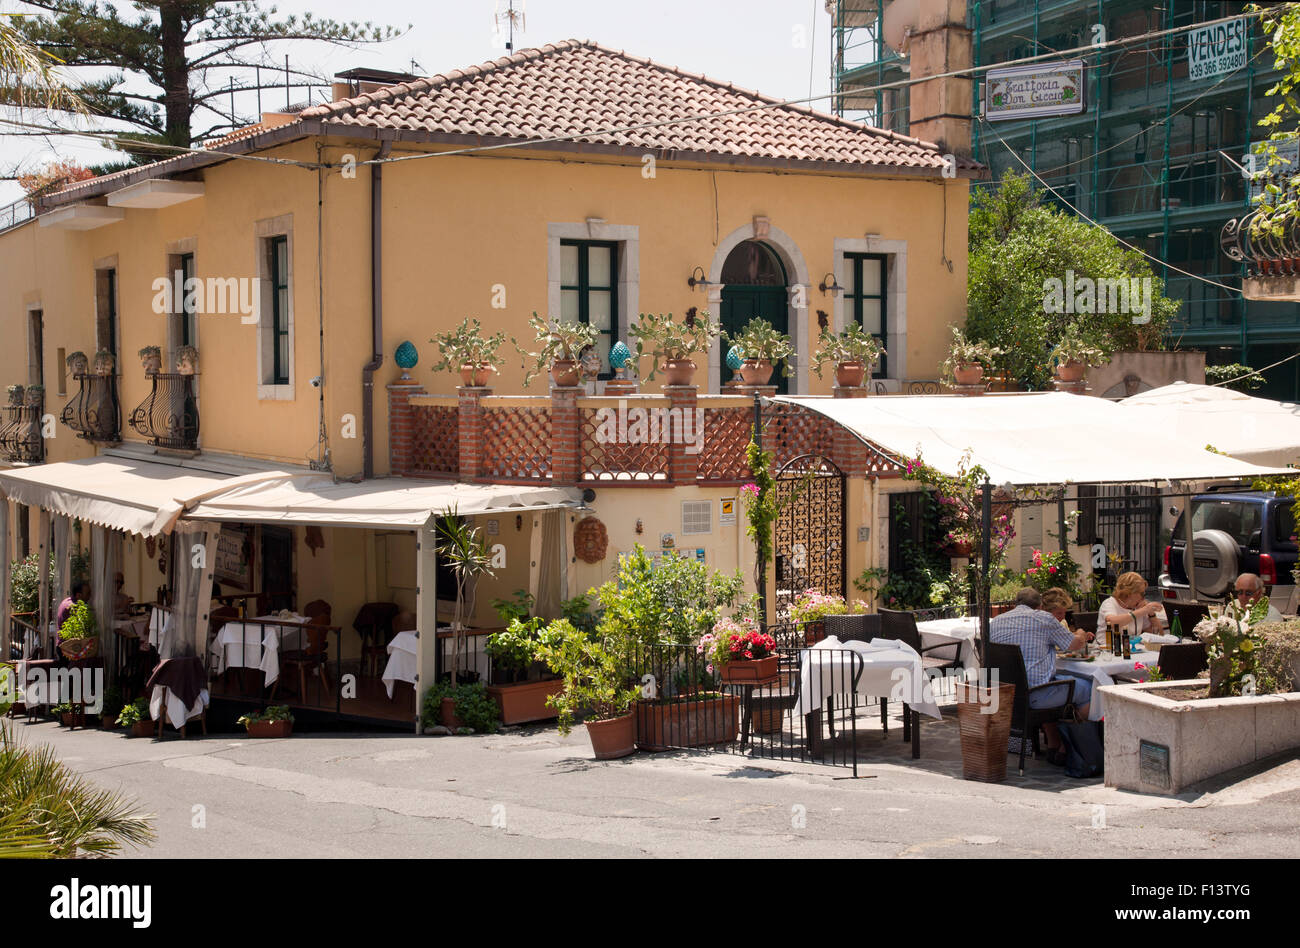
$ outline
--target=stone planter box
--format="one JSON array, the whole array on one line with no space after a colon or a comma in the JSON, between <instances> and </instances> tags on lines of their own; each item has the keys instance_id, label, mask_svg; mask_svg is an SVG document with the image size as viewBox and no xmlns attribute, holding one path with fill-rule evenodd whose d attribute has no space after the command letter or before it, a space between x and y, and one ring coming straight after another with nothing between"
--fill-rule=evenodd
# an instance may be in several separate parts
<instances>
[{"instance_id":1,"label":"stone planter box","mask_svg":"<svg viewBox=\"0 0 1300 948\"><path fill-rule=\"evenodd\" d=\"M1204 679L1103 687L1105 705L1105 786L1151 794L1173 795L1204 779L1300 746L1300 693L1193 700L1174 700L1161 696L1161 691L1206 684Z\"/></svg>"}]
</instances>

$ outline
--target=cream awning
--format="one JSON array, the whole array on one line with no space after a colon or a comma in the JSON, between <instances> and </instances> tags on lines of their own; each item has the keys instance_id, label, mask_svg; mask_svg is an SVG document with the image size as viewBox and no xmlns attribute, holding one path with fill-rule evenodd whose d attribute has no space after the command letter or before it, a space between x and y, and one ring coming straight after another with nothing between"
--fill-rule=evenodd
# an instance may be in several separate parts
<instances>
[{"instance_id":1,"label":"cream awning","mask_svg":"<svg viewBox=\"0 0 1300 948\"><path fill-rule=\"evenodd\" d=\"M1300 405L1256 397L1222 387L1179 382L1144 392L1123 400L1122 405L1147 412L1152 427L1180 438L1197 439L1241 460L1264 465L1300 465Z\"/></svg>"},{"instance_id":2,"label":"cream awning","mask_svg":"<svg viewBox=\"0 0 1300 948\"><path fill-rule=\"evenodd\" d=\"M170 532L184 508L207 495L238 484L288 477L283 471L234 477L172 465L117 457L97 457L0 471L0 488L14 501L105 527L148 536Z\"/></svg>"},{"instance_id":3,"label":"cream awning","mask_svg":"<svg viewBox=\"0 0 1300 948\"><path fill-rule=\"evenodd\" d=\"M970 463L983 466L993 484L1030 485L1128 483L1244 478L1287 471L1283 468L1263 467L1205 450L1217 432L1207 429L1180 435L1152 427L1149 417L1141 410L1099 398L1052 392L977 396L882 396L853 399L781 396L775 401L795 404L827 416L863 439L902 459L921 455L927 464L953 475L965 452L970 451Z\"/></svg>"},{"instance_id":4,"label":"cream awning","mask_svg":"<svg viewBox=\"0 0 1300 948\"><path fill-rule=\"evenodd\" d=\"M292 523L301 525L417 528L451 507L465 515L580 505L580 490L546 486L474 484L402 478L385 478L358 483L336 483L329 475L277 471L231 476L141 460L110 456L0 471L0 488L13 500L95 524L146 536L170 532L182 516L193 520Z\"/></svg>"},{"instance_id":5,"label":"cream awning","mask_svg":"<svg viewBox=\"0 0 1300 948\"><path fill-rule=\"evenodd\" d=\"M304 525L385 528L419 528L432 517L453 508L462 516L529 509L536 510L580 505L581 490L546 486L475 484L393 477L355 483L336 483L327 476L308 474L269 481L236 485L195 505L185 514L188 519L230 522L235 521L286 523Z\"/></svg>"}]
</instances>

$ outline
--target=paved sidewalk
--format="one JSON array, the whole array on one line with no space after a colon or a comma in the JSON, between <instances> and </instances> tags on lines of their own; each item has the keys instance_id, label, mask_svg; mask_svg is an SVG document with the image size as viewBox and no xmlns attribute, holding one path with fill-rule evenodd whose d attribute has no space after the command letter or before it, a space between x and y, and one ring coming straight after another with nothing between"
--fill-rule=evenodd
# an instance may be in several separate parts
<instances>
[{"instance_id":1,"label":"paved sidewalk","mask_svg":"<svg viewBox=\"0 0 1300 948\"><path fill-rule=\"evenodd\" d=\"M1299 857L1300 759L1293 759L1221 789L1169 800L1108 790L1099 783L1067 780L1058 769L1039 762L1025 777L994 786L964 781L942 753L914 763L896 734L861 763L857 780L845 769L690 752L635 756L621 761L595 762L581 726L566 740L549 727L472 737L301 735L282 741L257 741L233 734L157 742L114 733L17 722L20 739L52 743L66 763L105 787L124 790L157 816L158 843L142 855L186 857L674 856L809 857L833 856L940 857L984 856ZM927 750L937 752L940 736L927 733Z\"/></svg>"}]
</instances>

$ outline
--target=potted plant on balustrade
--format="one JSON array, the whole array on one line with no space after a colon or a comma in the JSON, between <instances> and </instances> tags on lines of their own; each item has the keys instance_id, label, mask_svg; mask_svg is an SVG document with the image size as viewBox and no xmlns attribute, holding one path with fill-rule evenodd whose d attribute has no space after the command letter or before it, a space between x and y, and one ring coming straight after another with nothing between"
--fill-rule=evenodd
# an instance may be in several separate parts
<instances>
[{"instance_id":1,"label":"potted plant on balustrade","mask_svg":"<svg viewBox=\"0 0 1300 948\"><path fill-rule=\"evenodd\" d=\"M160 374L162 363L162 352L159 346L152 345L139 348L138 353L146 377Z\"/></svg>"},{"instance_id":2,"label":"potted plant on balustrade","mask_svg":"<svg viewBox=\"0 0 1300 948\"><path fill-rule=\"evenodd\" d=\"M1076 325L1070 325L1065 331L1053 349L1051 356L1056 378L1063 382L1076 382L1082 380L1087 368L1104 364L1109 360L1102 349L1088 342Z\"/></svg>"},{"instance_id":3,"label":"potted plant on balustrade","mask_svg":"<svg viewBox=\"0 0 1300 948\"><path fill-rule=\"evenodd\" d=\"M629 328L629 332L636 340L636 355L638 362L645 355L650 355L653 365L645 380L652 380L659 369L664 372L667 385L688 385L692 383L697 366L691 357L695 354L707 352L720 331L720 327L711 320L708 311L699 312L696 307L690 307L681 321L674 320L673 314L640 314L637 324Z\"/></svg>"},{"instance_id":4,"label":"potted plant on balustrade","mask_svg":"<svg viewBox=\"0 0 1300 948\"><path fill-rule=\"evenodd\" d=\"M236 722L246 727L249 738L286 738L291 735L294 718L288 706L268 706L264 711L255 711L240 717Z\"/></svg>"},{"instance_id":5,"label":"potted plant on balustrade","mask_svg":"<svg viewBox=\"0 0 1300 948\"><path fill-rule=\"evenodd\" d=\"M512 343L523 358L526 371L523 385L527 387L538 374L548 370L556 387L572 387L578 385L581 377L580 357L584 349L595 344L600 330L592 324L544 318L534 312L528 324L533 330L540 348L536 351L529 351L519 344L518 340L512 337Z\"/></svg>"},{"instance_id":6,"label":"potted plant on balustrade","mask_svg":"<svg viewBox=\"0 0 1300 948\"><path fill-rule=\"evenodd\" d=\"M967 385L980 385L985 370L989 368L997 357L1004 354L1004 349L968 339L961 327L953 325L952 330L953 339L948 357L941 365L943 379L950 384Z\"/></svg>"},{"instance_id":7,"label":"potted plant on balustrade","mask_svg":"<svg viewBox=\"0 0 1300 948\"><path fill-rule=\"evenodd\" d=\"M759 386L768 384L777 362L781 363L783 377L789 377L788 361L796 352L788 335L777 330L769 321L756 317L747 323L739 334L734 336L724 331L727 341L739 347L743 358L740 374L745 385Z\"/></svg>"},{"instance_id":8,"label":"potted plant on balustrade","mask_svg":"<svg viewBox=\"0 0 1300 948\"><path fill-rule=\"evenodd\" d=\"M841 387L859 387L886 351L875 336L865 331L858 322L850 322L842 333L835 333L828 327L821 330L818 349L815 355L815 371L821 379L824 364L834 364L837 385Z\"/></svg>"},{"instance_id":9,"label":"potted plant on balustrade","mask_svg":"<svg viewBox=\"0 0 1300 948\"><path fill-rule=\"evenodd\" d=\"M153 732L153 724L149 716L149 700L141 696L123 707L116 718L116 724L131 729L131 737L149 737Z\"/></svg>"},{"instance_id":10,"label":"potted plant on balustrade","mask_svg":"<svg viewBox=\"0 0 1300 948\"><path fill-rule=\"evenodd\" d=\"M483 387L505 361L497 352L505 339L504 330L488 336L484 333L478 318L466 318L452 331L435 334L430 341L440 347L442 359L431 367L434 372L446 371L459 372L464 386Z\"/></svg>"}]
</instances>

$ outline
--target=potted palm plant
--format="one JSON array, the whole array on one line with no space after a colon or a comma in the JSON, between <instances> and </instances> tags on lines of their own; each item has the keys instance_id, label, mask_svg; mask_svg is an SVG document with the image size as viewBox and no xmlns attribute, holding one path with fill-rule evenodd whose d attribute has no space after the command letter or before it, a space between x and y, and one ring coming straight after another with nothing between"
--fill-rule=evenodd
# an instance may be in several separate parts
<instances>
[{"instance_id":1,"label":"potted palm plant","mask_svg":"<svg viewBox=\"0 0 1300 948\"><path fill-rule=\"evenodd\" d=\"M512 337L512 343L525 361L526 374L523 382L526 388L540 372L548 370L556 387L570 387L578 385L581 375L579 360L583 350L595 343L599 334L598 328L587 323L545 319L534 312L529 322L540 348L536 351L528 351ZM532 361L532 366L527 365L528 360Z\"/></svg>"},{"instance_id":2,"label":"potted palm plant","mask_svg":"<svg viewBox=\"0 0 1300 948\"><path fill-rule=\"evenodd\" d=\"M668 385L690 385L696 370L696 364L690 357L696 353L707 352L720 330L717 324L711 322L708 312L698 312L695 307L690 307L682 321L676 321L671 314L641 314L636 325L630 328L630 333L636 340L636 354L638 361L644 355L649 354L654 365L646 379L653 380L656 371L662 368Z\"/></svg>"},{"instance_id":3,"label":"potted palm plant","mask_svg":"<svg viewBox=\"0 0 1300 948\"><path fill-rule=\"evenodd\" d=\"M430 341L440 347L442 359L432 366L433 372L450 371L460 373L463 386L484 387L492 373L496 372L505 360L497 353L506 336L503 331L490 335L484 334L478 318L465 318L453 331L435 334Z\"/></svg>"},{"instance_id":4,"label":"potted palm plant","mask_svg":"<svg viewBox=\"0 0 1300 948\"><path fill-rule=\"evenodd\" d=\"M264 711L250 713L240 717L236 722L246 727L249 738L286 738L291 736L294 718L288 706L268 706Z\"/></svg>"},{"instance_id":5,"label":"potted palm plant","mask_svg":"<svg viewBox=\"0 0 1300 948\"><path fill-rule=\"evenodd\" d=\"M952 326L953 339L948 357L941 365L944 380L961 385L977 385L981 382L984 371L992 365L993 360L1005 353L1001 348L968 339L961 327Z\"/></svg>"},{"instance_id":6,"label":"potted palm plant","mask_svg":"<svg viewBox=\"0 0 1300 948\"><path fill-rule=\"evenodd\" d=\"M1055 367L1055 374L1057 379L1064 382L1077 382L1083 378L1086 368L1104 364L1108 359L1102 349L1089 343L1077 327L1071 324L1065 331L1052 351L1051 360Z\"/></svg>"},{"instance_id":7,"label":"potted palm plant","mask_svg":"<svg viewBox=\"0 0 1300 948\"><path fill-rule=\"evenodd\" d=\"M766 385L770 379L776 363L781 362L783 376L789 377L788 360L796 352L788 335L780 332L767 320L756 318L750 320L736 337L724 332L728 341L739 347L743 359L740 374L745 385Z\"/></svg>"},{"instance_id":8,"label":"potted palm plant","mask_svg":"<svg viewBox=\"0 0 1300 948\"><path fill-rule=\"evenodd\" d=\"M440 540L438 551L452 571L456 579L456 602L452 629L453 641L453 677L457 684L473 683L478 680L478 673L468 667L468 653L465 620L466 593L468 588L479 576L493 574L492 555L479 530L471 525L468 519L459 517L454 507L448 509L439 517L437 530Z\"/></svg>"},{"instance_id":9,"label":"potted palm plant","mask_svg":"<svg viewBox=\"0 0 1300 948\"><path fill-rule=\"evenodd\" d=\"M815 370L819 378L822 378L823 366L828 363L835 365L836 382L841 387L857 387L862 385L865 377L886 352L875 336L865 331L858 322L850 322L842 333L835 333L828 327L822 329L819 338L819 346L815 356Z\"/></svg>"},{"instance_id":10,"label":"potted palm plant","mask_svg":"<svg viewBox=\"0 0 1300 948\"><path fill-rule=\"evenodd\" d=\"M631 709L640 692L629 683L630 672L620 655L625 652L600 634L590 636L574 627L566 618L550 623L547 640L538 648L538 654L563 681L563 691L547 699L548 705L557 712L559 732L564 735L570 734L577 712L589 711L585 723L596 759L615 759L635 753L636 724Z\"/></svg>"}]
</instances>

